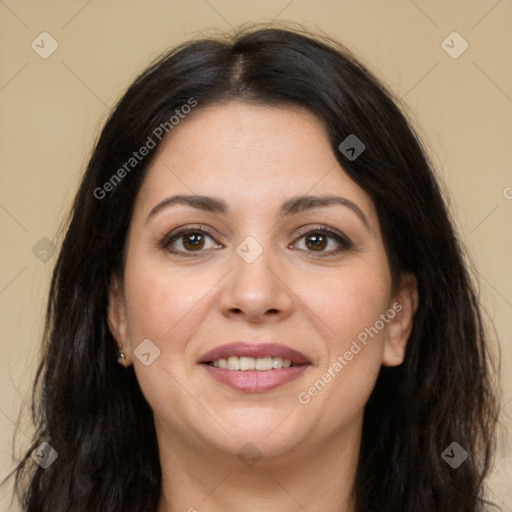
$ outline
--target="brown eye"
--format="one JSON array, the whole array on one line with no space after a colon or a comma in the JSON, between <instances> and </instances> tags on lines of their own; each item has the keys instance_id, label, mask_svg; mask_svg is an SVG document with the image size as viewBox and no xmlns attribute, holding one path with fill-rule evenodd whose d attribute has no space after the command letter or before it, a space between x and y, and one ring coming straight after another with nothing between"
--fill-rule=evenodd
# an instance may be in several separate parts
<instances>
[{"instance_id":1,"label":"brown eye","mask_svg":"<svg viewBox=\"0 0 512 512\"><path fill-rule=\"evenodd\" d=\"M315 256L322 257L333 256L343 252L343 251L351 249L352 245L351 241L344 235L327 227L317 227L306 231L303 230L294 245L299 245L298 249L307 253L316 253Z\"/></svg>"},{"instance_id":2,"label":"brown eye","mask_svg":"<svg viewBox=\"0 0 512 512\"><path fill-rule=\"evenodd\" d=\"M187 228L176 231L165 237L161 243L161 247L172 253L183 255L190 255L190 253L200 253L209 249L222 247L221 245L216 243L212 236L202 229L194 229Z\"/></svg>"},{"instance_id":3,"label":"brown eye","mask_svg":"<svg viewBox=\"0 0 512 512\"><path fill-rule=\"evenodd\" d=\"M310 250L315 251L322 251L327 247L328 238L326 235L319 233L315 233L311 234L305 235L306 245Z\"/></svg>"},{"instance_id":4,"label":"brown eye","mask_svg":"<svg viewBox=\"0 0 512 512\"><path fill-rule=\"evenodd\" d=\"M198 249L202 249L204 245L204 235L201 233L192 233L181 236L182 242L183 247L187 250L193 251Z\"/></svg>"}]
</instances>

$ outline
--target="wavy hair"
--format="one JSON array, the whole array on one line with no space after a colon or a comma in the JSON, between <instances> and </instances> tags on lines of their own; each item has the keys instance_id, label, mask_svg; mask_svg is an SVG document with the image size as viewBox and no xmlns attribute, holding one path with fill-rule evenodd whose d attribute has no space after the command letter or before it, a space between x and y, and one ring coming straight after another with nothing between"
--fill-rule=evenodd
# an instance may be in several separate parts
<instances>
[{"instance_id":1,"label":"wavy hair","mask_svg":"<svg viewBox=\"0 0 512 512\"><path fill-rule=\"evenodd\" d=\"M474 512L485 510L484 480L491 466L498 406L493 381L493 368L475 287L429 158L396 99L344 46L326 37L280 27L253 27L222 36L187 42L161 56L134 81L112 111L99 136L73 204L51 281L40 361L32 395L32 417L36 430L31 444L14 471L17 495L25 512L118 512L155 512L161 491L161 472L152 412L142 393L132 367L124 369L116 361L116 345L106 322L109 283L112 277L123 272L125 244L134 202L156 150L140 161L102 199L97 192L174 112L193 98L198 107L235 100L258 105L294 105L307 108L323 122L335 156L352 179L374 199L395 285L403 272L412 272L418 281L419 303L404 363L396 368L383 367L365 409L361 446L354 491L358 512L429 512L433 511ZM45 470L32 461L31 452L45 440L58 452L58 459ZM337 146L352 133L367 146L355 161L345 157ZM454 441L470 454L466 461L454 470L440 455Z\"/></svg>"}]
</instances>

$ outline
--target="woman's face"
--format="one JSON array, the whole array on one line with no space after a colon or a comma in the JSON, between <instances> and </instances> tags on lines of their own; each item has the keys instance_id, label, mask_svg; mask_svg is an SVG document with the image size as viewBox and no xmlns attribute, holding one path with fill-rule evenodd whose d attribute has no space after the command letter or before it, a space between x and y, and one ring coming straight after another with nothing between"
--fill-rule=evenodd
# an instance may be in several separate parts
<instances>
[{"instance_id":1,"label":"woman's face","mask_svg":"<svg viewBox=\"0 0 512 512\"><path fill-rule=\"evenodd\" d=\"M122 287L112 285L108 324L134 369L142 390L153 411L159 444L187 446L221 456L233 456L249 449L267 456L286 455L301 443L301 453L316 449L335 436L358 436L364 408L382 364L394 366L402 362L415 304L414 285L409 280L392 296L390 271L374 204L368 194L349 177L335 158L320 120L305 110L258 106L234 102L196 110L176 127L158 151L136 200L128 236L126 265Z\"/></svg>"}]
</instances>

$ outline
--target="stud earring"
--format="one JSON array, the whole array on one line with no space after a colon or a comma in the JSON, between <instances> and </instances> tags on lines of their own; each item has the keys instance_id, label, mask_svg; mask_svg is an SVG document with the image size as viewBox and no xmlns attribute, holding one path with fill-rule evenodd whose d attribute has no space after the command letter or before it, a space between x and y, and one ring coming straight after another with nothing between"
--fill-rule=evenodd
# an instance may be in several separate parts
<instances>
[{"instance_id":1,"label":"stud earring","mask_svg":"<svg viewBox=\"0 0 512 512\"><path fill-rule=\"evenodd\" d=\"M121 346L119 349L119 352L117 358L117 362L121 365L126 368L127 367L126 362L126 357L123 351Z\"/></svg>"}]
</instances>

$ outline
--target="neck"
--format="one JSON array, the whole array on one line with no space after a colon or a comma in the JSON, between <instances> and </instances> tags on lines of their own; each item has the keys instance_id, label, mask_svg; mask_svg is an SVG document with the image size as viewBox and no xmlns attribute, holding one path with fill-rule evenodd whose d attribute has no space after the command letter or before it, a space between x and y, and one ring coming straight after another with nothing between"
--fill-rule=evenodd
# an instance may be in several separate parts
<instances>
[{"instance_id":1,"label":"neck","mask_svg":"<svg viewBox=\"0 0 512 512\"><path fill-rule=\"evenodd\" d=\"M355 512L353 490L359 450L362 417L346 430L321 443L304 442L287 452L278 456L262 458L245 466L234 454L218 454L182 443L170 436L165 440L159 435L159 445L162 474L162 493L157 512L262 512L290 512L300 510L311 512Z\"/></svg>"}]
</instances>

